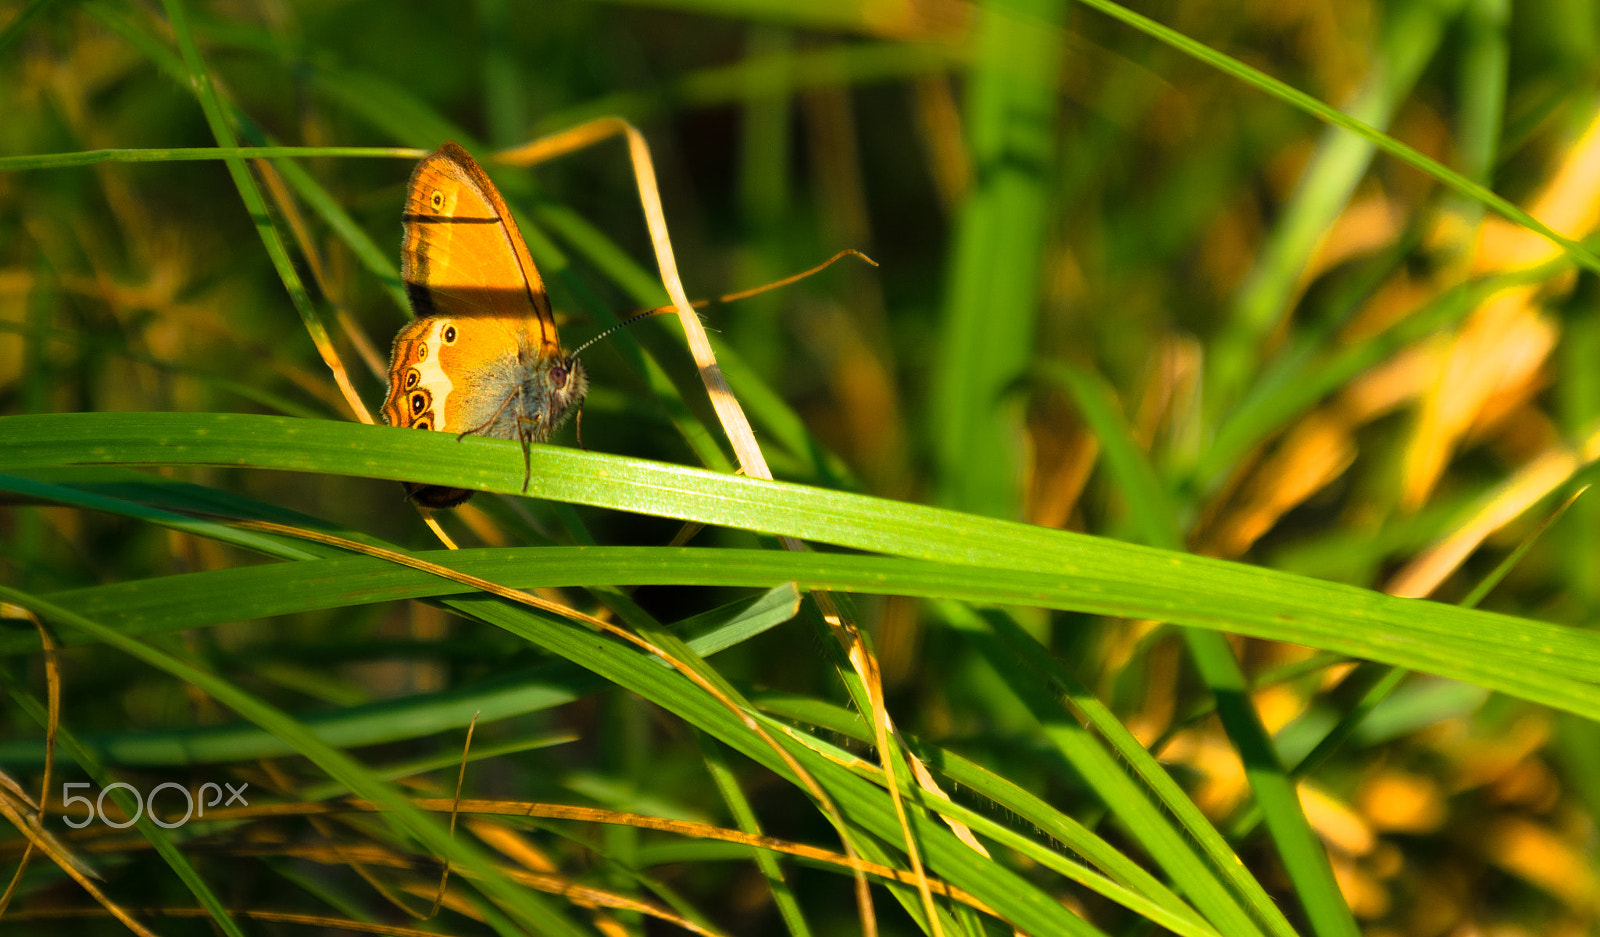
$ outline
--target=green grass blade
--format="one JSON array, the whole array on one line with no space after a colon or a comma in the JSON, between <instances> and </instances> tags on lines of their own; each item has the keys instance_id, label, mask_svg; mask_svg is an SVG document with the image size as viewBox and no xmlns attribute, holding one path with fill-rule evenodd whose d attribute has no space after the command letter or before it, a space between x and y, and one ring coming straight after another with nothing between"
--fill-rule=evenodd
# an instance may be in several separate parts
<instances>
[{"instance_id":1,"label":"green grass blade","mask_svg":"<svg viewBox=\"0 0 1600 937\"><path fill-rule=\"evenodd\" d=\"M1508 29L1511 10L1510 0L1466 0L1463 16L1463 47L1457 83L1461 100L1456 143L1464 176L1486 184L1490 182L1497 157L1504 114L1510 55Z\"/></svg>"},{"instance_id":2,"label":"green grass blade","mask_svg":"<svg viewBox=\"0 0 1600 937\"><path fill-rule=\"evenodd\" d=\"M1109 470L1119 486L1144 542L1168 549L1183 549L1179 515L1167 491L1144 455L1138 448L1116 405L1113 391L1103 379L1089 370L1060 362L1046 362L1037 366L1041 375L1064 386L1103 448Z\"/></svg>"},{"instance_id":3,"label":"green grass blade","mask_svg":"<svg viewBox=\"0 0 1600 937\"><path fill-rule=\"evenodd\" d=\"M1482 185L1307 94L1152 20L1107 0L1081 0L1085 4L1296 107L1317 118L1363 137L1388 154L1425 173L1466 197L1479 202L1507 219L1536 232L1560 247L1572 261L1592 271L1600 272L1600 259L1587 247L1557 232Z\"/></svg>"},{"instance_id":4,"label":"green grass blade","mask_svg":"<svg viewBox=\"0 0 1600 937\"><path fill-rule=\"evenodd\" d=\"M230 144L224 146L180 148L108 148L48 154L32 154L0 157L0 171L9 172L37 169L52 169L108 163L169 162L279 158L307 158L320 157L417 159L426 154L426 150L404 147L308 147L286 146L238 146Z\"/></svg>"},{"instance_id":5,"label":"green grass blade","mask_svg":"<svg viewBox=\"0 0 1600 937\"><path fill-rule=\"evenodd\" d=\"M946 799L928 797L908 779L901 779L904 795L917 800L938 813L965 824L978 835L1025 855L1041 865L1132 910L1156 924L1175 933L1197 937L1219 933L1167 889L1141 870L1139 875L1154 886L1151 893L1125 886L1112 877L1099 874L980 812ZM796 735L816 750L852 767L857 774L882 783L882 770L812 736ZM847 734L870 742L869 736L859 734L860 720L850 721L850 712L835 708L839 718L822 723L831 727L843 724L856 729ZM1061 822L1055 823L1055 828L1081 831L1082 837L1092 841L1099 839L1069 819L1057 814ZM813 703L804 707L805 720L817 716L822 708ZM1120 868L1138 868L1122 856L1117 864ZM1247 929L1236 933L1250 933L1247 920L1241 916L1237 919ZM1079 837L1065 841L1069 847L1076 849ZM1148 817L1159 822L1159 813L1149 813Z\"/></svg>"},{"instance_id":6,"label":"green grass blade","mask_svg":"<svg viewBox=\"0 0 1600 937\"><path fill-rule=\"evenodd\" d=\"M1292 780L1282 765L1249 696L1249 686L1231 647L1221 634L1186 629L1183 635L1202 678L1215 699L1217 714L1245 765L1246 774L1269 831L1316 933L1352 937L1357 933L1356 923L1338 888L1327 855L1304 816ZM1048 372L1065 382L1104 448L1111 471L1131 503L1145 535L1151 544L1178 551L1184 546L1175 515L1155 475L1108 399L1110 392L1084 372L1059 365ZM1200 829L1190 828L1190 832L1211 848L1213 860L1224 869L1237 870L1238 861L1206 824ZM1235 886L1243 888L1258 914L1266 914L1273 905L1247 886L1253 882L1234 875ZM1142 746L1119 746L1129 760L1142 759ZM1022 639L1012 634L1013 650L1023 652ZM1159 781L1151 781L1160 791L1169 789ZM1186 815L1186 819L1198 819L1198 810ZM1188 811L1186 806L1169 804L1172 809Z\"/></svg>"},{"instance_id":7,"label":"green grass blade","mask_svg":"<svg viewBox=\"0 0 1600 937\"><path fill-rule=\"evenodd\" d=\"M137 816L135 826L209 915L212 922L229 937L244 937L243 932L203 877L173 841L167 830L153 821L149 814L139 810L130 795L121 788L111 788L114 779L89 748L83 744L73 732L58 724L54 730L58 754L64 754L80 767L102 791L110 790L114 799L127 816ZM11 698L25 714L43 728L49 722L46 707L30 694L11 683L9 674L0 673L0 681L7 683Z\"/></svg>"},{"instance_id":8,"label":"green grass blade","mask_svg":"<svg viewBox=\"0 0 1600 937\"><path fill-rule=\"evenodd\" d=\"M22 498L74 506L131 517L220 542L283 559L309 559L319 555L317 551L305 547L289 538L241 530L216 523L93 493L40 482L21 477L0 476L0 489Z\"/></svg>"},{"instance_id":9,"label":"green grass blade","mask_svg":"<svg viewBox=\"0 0 1600 937\"><path fill-rule=\"evenodd\" d=\"M697 735L708 770L740 830L753 835L762 835L757 818L717 743L701 735ZM766 881L788 931L792 937L810 937L811 931L798 902L784 877L776 856L764 850L755 850L753 857Z\"/></svg>"},{"instance_id":10,"label":"green grass blade","mask_svg":"<svg viewBox=\"0 0 1600 937\"><path fill-rule=\"evenodd\" d=\"M307 330L320 350L332 349L331 339L273 224L264 198L243 159L232 155L224 161L270 258ZM162 0L188 73L187 78L198 99L212 133L223 148L237 148L237 139L189 28L182 0Z\"/></svg>"},{"instance_id":11,"label":"green grass blade","mask_svg":"<svg viewBox=\"0 0 1600 937\"><path fill-rule=\"evenodd\" d=\"M350 757L321 741L309 730L280 711L205 670L49 602L1 585L0 596L34 612L49 623L83 631L139 660L205 692L229 708L280 737L352 791L384 808L383 816L433 854L443 856L473 875L475 885L510 910L554 933L578 935L577 929L530 891L507 880L494 869L486 854L465 840L455 839L433 818L416 809L407 798Z\"/></svg>"},{"instance_id":12,"label":"green grass blade","mask_svg":"<svg viewBox=\"0 0 1600 937\"><path fill-rule=\"evenodd\" d=\"M530 492L536 496L782 535L920 559L971 567L973 580L957 596L947 582L896 586L904 594L929 594L1026 606L1051 605L1102 614L1169 621L1289 641L1463 679L1576 712L1599 713L1592 690L1577 682L1597 679L1600 648L1594 636L1577 629L1406 599L1248 566L898 502L547 446L535 446ZM80 464L221 464L396 478L514 492L521 488L520 454L515 443L470 437L459 443L445 434L416 433L353 424L217 414L62 414L0 418L0 471ZM815 586L880 592L867 583L830 579ZM856 573L884 560L857 556L845 564Z\"/></svg>"},{"instance_id":13,"label":"green grass blade","mask_svg":"<svg viewBox=\"0 0 1600 937\"><path fill-rule=\"evenodd\" d=\"M938 345L937 374L929 403L940 501L950 506L992 516L1016 517L1020 510L1022 400L1011 392L1030 360L1040 291L1043 235L1049 223L1050 175L1054 160L1053 120L1063 49L1059 27L1067 5L1059 0L993 0L979 7L976 50L966 110L967 132L974 165L974 184L957 219Z\"/></svg>"},{"instance_id":14,"label":"green grass blade","mask_svg":"<svg viewBox=\"0 0 1600 937\"><path fill-rule=\"evenodd\" d=\"M482 724L561 706L598 690L600 683L570 664L548 664L467 684L445 691L308 714L301 721L329 745L347 748L374 745L459 729L475 718ZM85 735L84 744L105 758L124 765L189 765L285 756L294 751L283 739L250 724ZM785 583L752 600L744 600L691 618L672 626L686 635L687 647L701 656L713 655L791 619L798 601L793 588ZM0 764L38 764L44 756L41 741L0 741ZM50 597L72 610L113 608L127 593L97 599L82 591ZM135 611L133 620L113 613L108 619L118 632L131 637L171 631L164 620L158 628L140 628ZM0 653L32 650L29 637L0 635ZM88 637L68 634L60 639L68 647L86 642Z\"/></svg>"},{"instance_id":15,"label":"green grass blade","mask_svg":"<svg viewBox=\"0 0 1600 937\"><path fill-rule=\"evenodd\" d=\"M792 782L786 765L735 716L676 671L659 665L652 659L641 662L639 652L610 641L597 641L590 630L490 599L452 599L447 602L461 613L498 625L656 703ZM932 873L974 894L1015 926L1033 933L1097 934L1080 919L1061 907L1055 899L997 863L972 863L972 851L939 823L914 812L909 818ZM777 738L828 792L842 811L856 824L884 842L899 842L900 824L885 792L800 743L781 735ZM860 848L869 859L877 853L870 839L863 839ZM913 915L918 904L914 891L904 896Z\"/></svg>"},{"instance_id":16,"label":"green grass blade","mask_svg":"<svg viewBox=\"0 0 1600 937\"><path fill-rule=\"evenodd\" d=\"M1215 875L1213 864L1194 850L1189 840L1129 777L1121 765L1062 703L1055 689L1029 661L1046 670L1054 670L1047 658L1041 661L1037 644L1003 615L978 616L957 607L945 607L948 622L964 631L969 641L1006 681L1006 686L1019 697L1038 723L1038 731L1116 816L1126 833L1136 839L1210 923L1223 933L1233 935L1262 934L1256 922Z\"/></svg>"},{"instance_id":17,"label":"green grass blade","mask_svg":"<svg viewBox=\"0 0 1600 937\"><path fill-rule=\"evenodd\" d=\"M1315 932L1324 937L1359 937L1359 927L1335 880L1327 852L1306 819L1292 779L1279 760L1249 694L1248 683L1229 643L1219 634L1188 631L1184 634L1202 678L1216 699L1217 714L1243 762L1249 784L1285 868Z\"/></svg>"},{"instance_id":18,"label":"green grass blade","mask_svg":"<svg viewBox=\"0 0 1600 937\"><path fill-rule=\"evenodd\" d=\"M1252 272L1235 299L1210 361L1209 405L1219 412L1231 406L1251 374L1258 369L1262 343L1286 314L1312 255L1344 208L1371 161L1376 145L1372 139L1330 126L1255 261ZM1345 113L1379 133L1387 126L1437 48L1444 29L1460 7L1462 0L1410 0L1390 6L1368 84Z\"/></svg>"},{"instance_id":19,"label":"green grass blade","mask_svg":"<svg viewBox=\"0 0 1600 937\"><path fill-rule=\"evenodd\" d=\"M1031 823L1047 836L1062 843L1104 872L1113 880L1180 915L1193 911L1165 885L1103 839L1066 814L1020 786L955 753L911 740L911 744L920 757L955 782L984 796L1000 807Z\"/></svg>"}]
</instances>

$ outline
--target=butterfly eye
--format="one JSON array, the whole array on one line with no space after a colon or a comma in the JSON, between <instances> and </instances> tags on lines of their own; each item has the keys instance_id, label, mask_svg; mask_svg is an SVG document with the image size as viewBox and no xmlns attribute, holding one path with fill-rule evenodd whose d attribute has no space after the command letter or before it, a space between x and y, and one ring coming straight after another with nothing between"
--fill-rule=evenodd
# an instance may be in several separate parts
<instances>
[{"instance_id":1,"label":"butterfly eye","mask_svg":"<svg viewBox=\"0 0 1600 937\"><path fill-rule=\"evenodd\" d=\"M445 201L445 196L442 191L436 190L432 192L430 200L431 207L435 210L440 210L444 207Z\"/></svg>"},{"instance_id":2,"label":"butterfly eye","mask_svg":"<svg viewBox=\"0 0 1600 937\"><path fill-rule=\"evenodd\" d=\"M414 368L407 372L405 379L405 388L409 390L416 386L419 379L419 373Z\"/></svg>"},{"instance_id":3,"label":"butterfly eye","mask_svg":"<svg viewBox=\"0 0 1600 937\"><path fill-rule=\"evenodd\" d=\"M414 414L419 414L427 407L427 400L424 394L418 393L411 396L411 406Z\"/></svg>"},{"instance_id":4,"label":"butterfly eye","mask_svg":"<svg viewBox=\"0 0 1600 937\"><path fill-rule=\"evenodd\" d=\"M564 364L557 364L552 366L549 372L550 377L556 384L564 386L567 382L569 375L569 370Z\"/></svg>"},{"instance_id":5,"label":"butterfly eye","mask_svg":"<svg viewBox=\"0 0 1600 937\"><path fill-rule=\"evenodd\" d=\"M453 325L446 328L443 339L446 344L450 344L454 343L457 337L457 330Z\"/></svg>"}]
</instances>

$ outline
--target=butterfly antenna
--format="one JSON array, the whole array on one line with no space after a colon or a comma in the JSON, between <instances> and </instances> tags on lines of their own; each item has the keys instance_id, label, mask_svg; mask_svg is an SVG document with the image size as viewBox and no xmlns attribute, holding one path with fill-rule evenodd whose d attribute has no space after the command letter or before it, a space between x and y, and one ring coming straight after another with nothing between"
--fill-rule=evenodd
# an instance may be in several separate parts
<instances>
[{"instance_id":1,"label":"butterfly antenna","mask_svg":"<svg viewBox=\"0 0 1600 937\"><path fill-rule=\"evenodd\" d=\"M717 302L725 304L730 303L784 287L819 273L846 257L854 257L873 267L880 266L877 262L859 250L846 249L838 252L828 259L809 269L761 286L732 293L718 298Z\"/></svg>"},{"instance_id":2,"label":"butterfly antenna","mask_svg":"<svg viewBox=\"0 0 1600 937\"><path fill-rule=\"evenodd\" d=\"M716 302L724 304L733 302L783 287L818 273L844 258L852 256L874 267L880 265L866 254L854 249L845 249L835 254L827 260L807 270L764 285L719 297ZM590 339L569 355L569 360L575 360L582 351L628 325L648 317L676 312L675 306L661 306L628 317ZM690 304L697 309L710 305L710 300L701 300Z\"/></svg>"},{"instance_id":3,"label":"butterfly antenna","mask_svg":"<svg viewBox=\"0 0 1600 937\"><path fill-rule=\"evenodd\" d=\"M569 359L576 360L582 351L627 326L642 319L658 315L672 313L676 311L674 306L662 306L633 315L604 330L581 345L569 355Z\"/></svg>"}]
</instances>

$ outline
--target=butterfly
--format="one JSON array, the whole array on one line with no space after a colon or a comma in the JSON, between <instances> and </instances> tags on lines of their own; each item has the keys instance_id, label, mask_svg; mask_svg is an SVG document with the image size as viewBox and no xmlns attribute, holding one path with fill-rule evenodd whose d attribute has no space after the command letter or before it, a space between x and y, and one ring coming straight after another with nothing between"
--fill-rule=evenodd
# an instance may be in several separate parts
<instances>
[{"instance_id":1,"label":"butterfly","mask_svg":"<svg viewBox=\"0 0 1600 937\"><path fill-rule=\"evenodd\" d=\"M524 492L530 479L530 443L546 441L581 406L589 383L580 361L561 347L546 290L518 228L496 187L464 148L451 141L421 160L410 178L403 217L402 278L416 318L397 333L392 347L388 392L381 412L387 425L521 441L525 460ZM405 482L410 500L431 509L460 505L474 494L469 489Z\"/></svg>"}]
</instances>

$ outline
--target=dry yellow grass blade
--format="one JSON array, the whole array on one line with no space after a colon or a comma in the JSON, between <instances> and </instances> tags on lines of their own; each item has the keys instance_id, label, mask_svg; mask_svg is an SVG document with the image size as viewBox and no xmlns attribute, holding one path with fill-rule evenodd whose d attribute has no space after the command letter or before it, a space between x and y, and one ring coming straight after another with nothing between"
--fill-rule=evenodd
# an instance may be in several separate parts
<instances>
[{"instance_id":1,"label":"dry yellow grass blade","mask_svg":"<svg viewBox=\"0 0 1600 937\"><path fill-rule=\"evenodd\" d=\"M439 813L459 812L469 830L529 871L550 876L556 867L535 847L516 832L477 817L525 817L620 825L701 839L727 842L781 853L846 870L858 867L877 879L915 886L915 874L804 844L696 822L584 806L468 798L412 798L412 804L422 810ZM208 811L207 820L236 821L291 817L332 816L353 811L376 811L380 808L364 800L333 802L305 802L253 805ZM297 854L315 858L318 862L339 863L351 857L373 866L408 867L417 860L378 844L348 845L337 851L318 845L303 846ZM966 891L932 879L931 888L942 897L961 903L992 916L994 911ZM109 834L92 828L74 836L74 841L109 838ZM140 841L122 841L112 848L146 848Z\"/></svg>"},{"instance_id":2,"label":"dry yellow grass blade","mask_svg":"<svg viewBox=\"0 0 1600 937\"><path fill-rule=\"evenodd\" d=\"M1363 426L1421 395L1432 379L1443 350L1436 342L1408 348L1383 364L1363 374L1344 389L1336 400L1308 414L1290 429L1277 447L1232 489L1232 499L1214 522L1207 523L1201 541L1204 552L1223 557L1240 556L1286 514L1343 474L1357 456L1355 433Z\"/></svg>"},{"instance_id":3,"label":"dry yellow grass blade","mask_svg":"<svg viewBox=\"0 0 1600 937\"><path fill-rule=\"evenodd\" d=\"M1600 911L1600 882L1591 859L1545 826L1524 819L1504 818L1493 823L1482 843L1485 859L1560 899L1573 908L1590 915Z\"/></svg>"},{"instance_id":4,"label":"dry yellow grass blade","mask_svg":"<svg viewBox=\"0 0 1600 937\"><path fill-rule=\"evenodd\" d=\"M772 478L748 421L721 372L704 329L685 292L676 264L648 146L641 133L625 120L615 117L603 117L500 154L497 161L511 165L527 166L574 152L615 136L624 137L637 181L637 186L663 283L676 309L691 352L716 413L733 446L737 460L747 475L759 478Z\"/></svg>"},{"instance_id":5,"label":"dry yellow grass blade","mask_svg":"<svg viewBox=\"0 0 1600 937\"><path fill-rule=\"evenodd\" d=\"M60 715L60 667L56 644L44 622L32 611L10 603L0 603L0 618L22 618L31 622L39 634L44 660L47 690L47 721L40 797L35 801L8 775L0 770L0 786L14 798L14 804L20 812L33 811L30 820L44 834L43 822L49 807L49 795L55 745ZM23 852L14 875L0 898L0 919L4 916L21 882L35 848L31 838ZM88 875L99 877L85 865L79 870Z\"/></svg>"},{"instance_id":6,"label":"dry yellow grass blade","mask_svg":"<svg viewBox=\"0 0 1600 937\"><path fill-rule=\"evenodd\" d=\"M712 930L660 906L596 887L576 883L562 876L544 874L501 866L499 872L508 878L536 889L565 898L582 907L608 909L631 912L652 917L675 925L689 932L707 937L721 937L720 933Z\"/></svg>"},{"instance_id":7,"label":"dry yellow grass blade","mask_svg":"<svg viewBox=\"0 0 1600 937\"><path fill-rule=\"evenodd\" d=\"M359 865L403 870L432 872L437 860L403 853L377 844L346 844L336 847L331 844L230 842L214 849L218 854L236 856L265 856L300 859L326 865ZM540 891L566 898L583 907L601 907L635 912L660 919L694 933L714 937L719 935L664 908L623 895L575 882L561 875L532 872L508 866L496 866L496 871L505 877ZM400 883L398 889L426 900L430 899L436 886L430 875L428 879ZM109 853L151 848L145 840L108 840L95 851ZM443 904L459 911L465 907L448 893ZM308 816L334 814L336 810L311 810L299 812ZM412 930L381 925L389 929L377 933L419 933ZM263 912L244 910L229 913L249 918ZM82 909L63 909L62 914L87 913ZM136 929L136 933L155 937L148 930ZM451 801L443 800L446 811Z\"/></svg>"},{"instance_id":8,"label":"dry yellow grass blade","mask_svg":"<svg viewBox=\"0 0 1600 937\"><path fill-rule=\"evenodd\" d=\"M649 148L642 134L622 117L603 117L500 154L500 162L525 166L564 155L617 135L625 139L662 281L675 308L688 345L717 417L730 441L742 473L751 478L773 478L745 414L722 373L703 326L685 292L676 265ZM878 739L882 766L889 780L887 790L901 825L903 842L934 937L942 937L942 930L916 842L906 818L887 742L892 733L877 663L858 626L841 614L827 593L813 591L812 596L867 690L872 720ZM838 831L848 855L856 855L842 816L823 790L800 771L810 791ZM857 873L857 897L864 934L875 937L876 921L865 877ZM780 541L785 549L797 551L808 549L800 540L784 536ZM908 760L916 757L905 750Z\"/></svg>"},{"instance_id":9,"label":"dry yellow grass blade","mask_svg":"<svg viewBox=\"0 0 1600 937\"><path fill-rule=\"evenodd\" d=\"M1414 508L1430 495L1451 455L1487 404L1497 396L1512 393L1532 382L1557 341L1557 326L1539 310L1536 286L1523 286L1497 294L1463 323L1424 400L1418 428L1407 450L1401 502ZM1600 114L1598 110L1583 134L1572 146L1551 181L1541 191L1528 210L1560 232L1575 237L1589 233L1600 220ZM1530 268L1557 256L1559 249L1541 236L1497 218L1485 220L1474 249L1472 269L1482 274Z\"/></svg>"},{"instance_id":10,"label":"dry yellow grass blade","mask_svg":"<svg viewBox=\"0 0 1600 937\"><path fill-rule=\"evenodd\" d=\"M388 379L386 364L337 298L337 294L320 253L316 248L302 214L277 170L269 160L253 160L253 165L267 193L283 217L320 292L333 308L337 320L357 352L372 373L381 380ZM368 410L351 383L341 360L336 356L330 365L337 383L358 419L369 426L374 422Z\"/></svg>"},{"instance_id":11,"label":"dry yellow grass blade","mask_svg":"<svg viewBox=\"0 0 1600 937\"><path fill-rule=\"evenodd\" d=\"M450 814L449 833L453 840L459 814L459 806L474 732L479 712L474 712L466 733L455 791L454 800ZM448 861L444 865L433 901L432 908L428 915L430 919L437 915L445 895L452 866Z\"/></svg>"},{"instance_id":12,"label":"dry yellow grass blade","mask_svg":"<svg viewBox=\"0 0 1600 937\"><path fill-rule=\"evenodd\" d=\"M529 871L549 873L554 872L559 868L538 846L516 830L495 822L475 817L469 817L462 822L478 839Z\"/></svg>"},{"instance_id":13,"label":"dry yellow grass blade","mask_svg":"<svg viewBox=\"0 0 1600 937\"><path fill-rule=\"evenodd\" d=\"M441 906L481 924L487 923L484 915L479 907L471 902L463 895L455 891L445 893ZM401 884L400 888L409 894L426 899L431 886L421 881L409 881Z\"/></svg>"},{"instance_id":14,"label":"dry yellow grass blade","mask_svg":"<svg viewBox=\"0 0 1600 937\"><path fill-rule=\"evenodd\" d=\"M382 878L368 866L389 864L384 862L373 863L365 854L366 850L358 846L352 846L343 840L326 817L307 817L308 823L324 841L314 847L322 854L329 857L326 864L343 865L368 885L377 894L395 908L412 919L422 921L431 919L437 910L432 913L411 906L404 896L405 889L399 888Z\"/></svg>"},{"instance_id":15,"label":"dry yellow grass blade","mask_svg":"<svg viewBox=\"0 0 1600 937\"><path fill-rule=\"evenodd\" d=\"M38 823L38 814L34 813L27 802L18 800L8 791L0 791L0 814L15 827L28 841L27 850L40 852L53 862L95 899L103 908L131 931L141 937L155 937L154 933L133 917L131 912L114 902L99 889L91 879L93 873L90 868L70 852L48 831Z\"/></svg>"},{"instance_id":16,"label":"dry yellow grass blade","mask_svg":"<svg viewBox=\"0 0 1600 937\"><path fill-rule=\"evenodd\" d=\"M30 840L24 847L15 872L4 893L0 895L0 918L4 918L6 911L20 884L35 850L34 844ZM4 772L0 772L0 787L5 791L0 796L10 796L20 802L19 809L29 809L43 817L39 805L25 793L17 782Z\"/></svg>"},{"instance_id":17,"label":"dry yellow grass blade","mask_svg":"<svg viewBox=\"0 0 1600 937\"><path fill-rule=\"evenodd\" d=\"M1396 573L1385 587L1385 592L1402 597L1421 597L1429 594L1465 561L1486 538L1520 516L1573 477L1582 468L1600 459L1600 428L1595 428L1577 449L1560 446L1553 447L1525 465L1481 499L1468 517L1450 534L1438 541Z\"/></svg>"},{"instance_id":18,"label":"dry yellow grass blade","mask_svg":"<svg viewBox=\"0 0 1600 937\"><path fill-rule=\"evenodd\" d=\"M559 876L541 875L503 867L501 873L532 888L563 897L582 907L629 911L655 918L704 937L722 937L721 933L706 928L667 909L598 888L577 884ZM238 909L227 912L233 917L271 922L296 924L333 930L401 937L437 937L438 931L364 922L328 916L250 909ZM10 920L40 920L108 916L119 916L114 910L98 908L42 908L14 914ZM138 913L147 916L185 917L209 917L211 912L201 908L141 908ZM451 894L444 902L459 913L476 918L471 905ZM281 854L293 855L313 861L321 861L321 854L287 847ZM403 889L423 897L433 886L422 883L410 883ZM138 934L156 937L152 932L135 924L128 925ZM263 850L257 849L245 854L262 854Z\"/></svg>"},{"instance_id":19,"label":"dry yellow grass blade","mask_svg":"<svg viewBox=\"0 0 1600 937\"><path fill-rule=\"evenodd\" d=\"M1299 279L1301 289L1328 270L1356 258L1373 253L1393 244L1402 233L1407 211L1386 194L1375 193L1354 198L1336 220Z\"/></svg>"},{"instance_id":20,"label":"dry yellow grass blade","mask_svg":"<svg viewBox=\"0 0 1600 937\"><path fill-rule=\"evenodd\" d=\"M417 808L438 813L458 813L470 830L521 867L499 866L501 873L543 891L568 897L584 905L638 911L679 923L660 909L628 898L575 883L559 874L543 853L516 832L492 822L491 817L527 817L629 826L701 839L727 842L789 855L814 863L852 871L859 870L881 881L916 886L915 874L800 843L699 823L583 806L449 797L412 799ZM434 860L408 854L377 843L307 843L235 842L222 845L220 850L230 855L268 855L300 858L322 864L416 870L428 869ZM380 808L364 800L262 804L216 810L207 813L209 821L232 822L290 817L327 818L354 811L376 811ZM112 831L91 827L73 834L72 839L95 853L114 853L151 848L146 841L116 837ZM931 880L931 889L940 896L994 917L995 911L969 893L938 880ZM432 897L437 884L420 881L397 884L398 889L426 899ZM454 906L447 892L443 906Z\"/></svg>"},{"instance_id":21,"label":"dry yellow grass blade","mask_svg":"<svg viewBox=\"0 0 1600 937\"><path fill-rule=\"evenodd\" d=\"M886 789L901 827L913 875L934 937L942 937L942 930L933 901L931 884L921 863L920 854L910 828L894 769L894 761L889 744L891 736L899 740L885 706L881 673L865 636L853 622L841 614L830 594L818 591L811 594L835 637L846 650L852 667L861 679L867 691L875 745L880 755L880 766L884 772ZM904 746L899 746L909 762L917 757ZM795 540L792 549L804 550L804 545ZM875 923L868 933L875 933Z\"/></svg>"},{"instance_id":22,"label":"dry yellow grass blade","mask_svg":"<svg viewBox=\"0 0 1600 937\"><path fill-rule=\"evenodd\" d=\"M312 531L267 522L224 519L235 526L306 539L363 554L429 573L454 582L591 626L600 632L614 636L663 660L708 694L737 718L779 757L835 823L851 861L861 861L849 843L847 827L832 800L804 767L747 712L698 670L647 640L622 627L549 600L404 554ZM865 928L870 933L875 933L875 921L869 914ZM864 891L866 877L858 868L857 877ZM870 898L865 908L870 912ZM891 787L892 796L899 796Z\"/></svg>"},{"instance_id":23,"label":"dry yellow grass blade","mask_svg":"<svg viewBox=\"0 0 1600 937\"><path fill-rule=\"evenodd\" d=\"M972 175L971 160L964 141L960 110L949 77L942 75L928 75L917 78L914 82L917 124L916 128L941 205L946 215L953 215L969 188Z\"/></svg>"},{"instance_id":24,"label":"dry yellow grass blade","mask_svg":"<svg viewBox=\"0 0 1600 937\"><path fill-rule=\"evenodd\" d=\"M1356 800L1361 814L1374 830L1386 832L1399 832L1414 835L1428 834L1438 829L1446 822L1448 809L1445 793L1438 781L1426 775L1414 774L1391 767L1383 767L1363 781L1356 794Z\"/></svg>"},{"instance_id":25,"label":"dry yellow grass blade","mask_svg":"<svg viewBox=\"0 0 1600 937\"><path fill-rule=\"evenodd\" d=\"M1223 524L1206 541L1205 552L1222 557L1234 557L1242 554L1284 515L1341 475L1355 459L1356 449L1353 438L1354 424L1348 415L1332 407L1314 412L1295 426L1273 455L1255 471L1252 482L1242 486L1242 500Z\"/></svg>"},{"instance_id":26,"label":"dry yellow grass blade","mask_svg":"<svg viewBox=\"0 0 1600 937\"><path fill-rule=\"evenodd\" d=\"M1320 837L1343 853L1353 857L1369 854L1376 846L1376 837L1371 828L1359 814L1341 799L1313 784L1303 781L1296 785L1297 796L1308 820Z\"/></svg>"}]
</instances>

